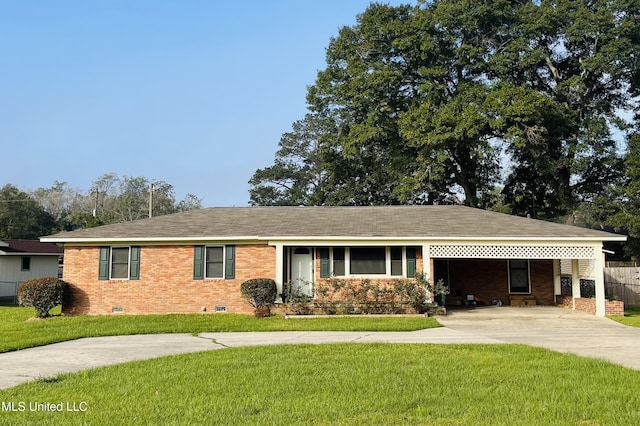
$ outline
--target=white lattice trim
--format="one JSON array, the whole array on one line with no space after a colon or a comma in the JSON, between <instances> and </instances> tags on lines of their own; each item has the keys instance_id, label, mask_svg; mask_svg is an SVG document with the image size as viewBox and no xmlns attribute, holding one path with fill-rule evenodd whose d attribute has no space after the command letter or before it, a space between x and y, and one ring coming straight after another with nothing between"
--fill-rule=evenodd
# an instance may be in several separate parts
<instances>
[{"instance_id":1,"label":"white lattice trim","mask_svg":"<svg viewBox=\"0 0 640 426\"><path fill-rule=\"evenodd\" d=\"M594 259L596 254L593 246L537 246L497 245L430 245L430 256L437 258L488 258L511 259Z\"/></svg>"}]
</instances>

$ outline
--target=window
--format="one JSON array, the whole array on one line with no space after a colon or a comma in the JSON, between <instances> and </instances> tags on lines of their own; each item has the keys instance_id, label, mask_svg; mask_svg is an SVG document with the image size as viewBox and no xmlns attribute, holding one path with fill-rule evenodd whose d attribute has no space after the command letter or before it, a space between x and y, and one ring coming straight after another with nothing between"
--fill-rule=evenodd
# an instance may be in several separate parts
<instances>
[{"instance_id":1,"label":"window","mask_svg":"<svg viewBox=\"0 0 640 426\"><path fill-rule=\"evenodd\" d=\"M235 245L227 245L225 246L194 246L194 263L193 280L214 279L235 279Z\"/></svg>"},{"instance_id":2,"label":"window","mask_svg":"<svg viewBox=\"0 0 640 426\"><path fill-rule=\"evenodd\" d=\"M386 274L386 251L385 247L350 247L350 274L357 274L368 275L371 274Z\"/></svg>"},{"instance_id":3,"label":"window","mask_svg":"<svg viewBox=\"0 0 640 426\"><path fill-rule=\"evenodd\" d=\"M30 270L31 258L29 257L22 257L21 262L21 270L24 271L28 271Z\"/></svg>"},{"instance_id":4,"label":"window","mask_svg":"<svg viewBox=\"0 0 640 426\"><path fill-rule=\"evenodd\" d=\"M345 276L345 247L334 247L333 250L333 274L336 276Z\"/></svg>"},{"instance_id":5,"label":"window","mask_svg":"<svg viewBox=\"0 0 640 426\"><path fill-rule=\"evenodd\" d=\"M391 267L391 275L396 276L402 276L403 271L402 268L403 260L402 251L402 247L390 247Z\"/></svg>"},{"instance_id":6,"label":"window","mask_svg":"<svg viewBox=\"0 0 640 426\"><path fill-rule=\"evenodd\" d=\"M100 251L98 276L99 280L138 280L140 271L140 247L133 246L131 247L101 247Z\"/></svg>"},{"instance_id":7,"label":"window","mask_svg":"<svg viewBox=\"0 0 640 426\"><path fill-rule=\"evenodd\" d=\"M224 278L224 254L223 256L224 247L220 246L216 247L206 247L205 256L206 271L205 276L207 278Z\"/></svg>"},{"instance_id":8,"label":"window","mask_svg":"<svg viewBox=\"0 0 640 426\"><path fill-rule=\"evenodd\" d=\"M319 247L320 269L320 278L327 278L331 276L344 277L376 276L399 277L415 277L416 265L416 247L388 246L380 246L362 247L358 246L348 247L338 247L329 248Z\"/></svg>"},{"instance_id":9,"label":"window","mask_svg":"<svg viewBox=\"0 0 640 426\"><path fill-rule=\"evenodd\" d=\"M526 260L521 260L509 260L509 289L510 293L530 293L529 276L529 262Z\"/></svg>"},{"instance_id":10,"label":"window","mask_svg":"<svg viewBox=\"0 0 640 426\"><path fill-rule=\"evenodd\" d=\"M111 279L129 279L129 247L115 247L111 249L111 270L110 275Z\"/></svg>"}]
</instances>

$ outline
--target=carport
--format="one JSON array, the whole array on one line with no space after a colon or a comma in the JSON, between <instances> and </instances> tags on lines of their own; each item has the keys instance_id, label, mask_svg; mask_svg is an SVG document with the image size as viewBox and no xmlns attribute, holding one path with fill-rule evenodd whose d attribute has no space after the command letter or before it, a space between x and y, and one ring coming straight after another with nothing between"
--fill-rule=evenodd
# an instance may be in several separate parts
<instances>
[{"instance_id":1,"label":"carport","mask_svg":"<svg viewBox=\"0 0 640 426\"><path fill-rule=\"evenodd\" d=\"M534 238L524 241L514 236L512 241L503 239L498 240L454 241L423 245L423 254L432 261L424 263L430 267L429 275L437 281L441 279L450 287L449 303L462 305L470 303L512 305L555 305L562 296L562 282L570 279L572 294L570 304L571 309L581 309L594 303L592 299L582 303L580 282L585 279L593 281L595 285L595 306L593 310L596 316L606 316L603 268L605 255L602 248L602 236L596 241L584 237L580 239L547 236ZM625 239L621 236L609 234L613 240Z\"/></svg>"}]
</instances>

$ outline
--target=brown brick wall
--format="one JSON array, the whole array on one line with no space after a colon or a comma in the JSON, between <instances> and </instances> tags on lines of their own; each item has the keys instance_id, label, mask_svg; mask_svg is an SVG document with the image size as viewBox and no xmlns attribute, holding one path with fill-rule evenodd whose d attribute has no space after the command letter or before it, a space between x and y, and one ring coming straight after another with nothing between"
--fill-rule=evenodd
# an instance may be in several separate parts
<instances>
[{"instance_id":1,"label":"brown brick wall","mask_svg":"<svg viewBox=\"0 0 640 426\"><path fill-rule=\"evenodd\" d=\"M449 272L451 292L451 298L460 297L464 298L467 294L471 294L485 303L489 304L495 299L501 300L503 304L509 304L508 264L506 260L474 259L450 259L449 264ZM531 295L535 298L537 304L548 305L553 305L555 302L554 298L553 265L551 260L531 260L530 265Z\"/></svg>"},{"instance_id":2,"label":"brown brick wall","mask_svg":"<svg viewBox=\"0 0 640 426\"><path fill-rule=\"evenodd\" d=\"M563 295L559 295L557 296L556 297L556 304L562 307L569 308L573 309L573 300L572 296Z\"/></svg>"},{"instance_id":3,"label":"brown brick wall","mask_svg":"<svg viewBox=\"0 0 640 426\"><path fill-rule=\"evenodd\" d=\"M201 307L205 306L208 312L214 312L216 304L226 306L228 312L252 312L252 308L240 297L240 284L250 278L262 277L275 279L275 247L264 245L237 245L236 250L235 280L215 279L193 280L193 262L194 250L193 246L142 246L140 256L140 280L98 280L99 247L65 247L65 256L64 279L71 284L70 299L64 304L64 312L71 314L111 314L113 306L122 306L125 314L139 314L192 313L201 312Z\"/></svg>"},{"instance_id":4,"label":"brown brick wall","mask_svg":"<svg viewBox=\"0 0 640 426\"><path fill-rule=\"evenodd\" d=\"M575 309L578 310L593 314L595 315L596 311L596 302L595 298L575 298ZM605 315L609 315L624 316L624 301L605 301Z\"/></svg>"},{"instance_id":5,"label":"brown brick wall","mask_svg":"<svg viewBox=\"0 0 640 426\"><path fill-rule=\"evenodd\" d=\"M554 277L553 276L553 260L531 260L530 265L531 295L535 298L537 304L546 305L555 305Z\"/></svg>"}]
</instances>

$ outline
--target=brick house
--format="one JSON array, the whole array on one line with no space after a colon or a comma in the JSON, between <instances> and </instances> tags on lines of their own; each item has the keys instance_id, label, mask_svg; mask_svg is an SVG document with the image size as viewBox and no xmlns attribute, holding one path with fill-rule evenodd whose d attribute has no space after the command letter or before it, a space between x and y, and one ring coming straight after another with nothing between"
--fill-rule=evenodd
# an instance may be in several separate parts
<instances>
[{"instance_id":1,"label":"brick house","mask_svg":"<svg viewBox=\"0 0 640 426\"><path fill-rule=\"evenodd\" d=\"M253 207L209 208L136 221L56 234L40 240L64 245L64 279L71 284L70 298L63 308L65 313L104 314L119 312L131 314L207 312L252 312L238 291L240 284L250 278L263 277L275 279L280 292L284 283L290 282L301 291L313 292L308 284L330 277L352 279L373 278L378 279L411 278L417 270L436 280L442 279L450 288L448 300L454 303L475 303L534 304L553 305L560 293L562 276L571 279L574 300L580 298L580 278L595 281L596 315L605 316L602 245L604 241L625 241L625 236L459 206L381 206L377 207Z\"/></svg>"}]
</instances>

